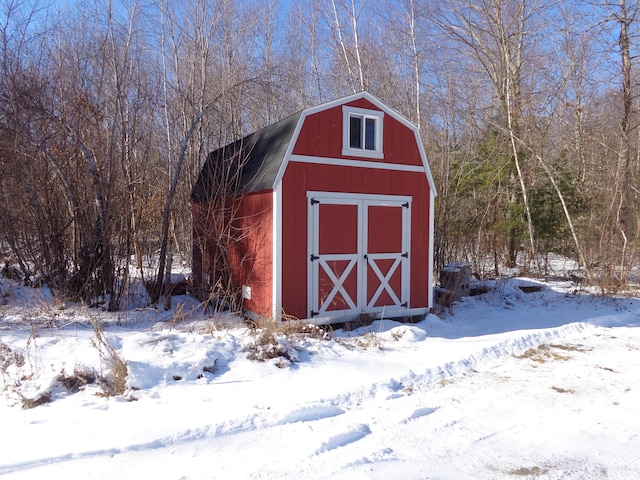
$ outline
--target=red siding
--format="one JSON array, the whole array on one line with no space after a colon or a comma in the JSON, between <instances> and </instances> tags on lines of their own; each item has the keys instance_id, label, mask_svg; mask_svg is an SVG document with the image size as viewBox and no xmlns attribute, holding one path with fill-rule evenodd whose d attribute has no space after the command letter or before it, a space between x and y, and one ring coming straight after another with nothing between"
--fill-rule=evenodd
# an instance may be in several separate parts
<instances>
[{"instance_id":1,"label":"red siding","mask_svg":"<svg viewBox=\"0 0 640 480\"><path fill-rule=\"evenodd\" d=\"M226 284L226 277L230 277L230 285L239 300L243 284L251 287L251 300L243 300L243 308L260 315L271 315L272 305L272 197L271 191L249 194L229 202L226 208L218 208L209 204L193 204L194 224L194 244L193 253L194 285L196 289L205 290L212 287L221 277ZM225 238L223 234L229 231L229 221L235 238L227 243L216 239ZM222 249L226 250L231 268L229 274L225 275L225 265L221 259L224 255ZM204 281L204 275L208 275L210 279L208 286Z\"/></svg>"},{"instance_id":2,"label":"red siding","mask_svg":"<svg viewBox=\"0 0 640 480\"><path fill-rule=\"evenodd\" d=\"M295 155L315 156L333 158L344 158L369 161L420 166L422 165L420 154L413 131L394 118L389 115L385 115L383 123L383 159L372 159L359 157L343 156L342 151L343 120L342 105L306 117L293 152ZM346 104L355 107L379 110L363 98L362 100Z\"/></svg>"},{"instance_id":3,"label":"red siding","mask_svg":"<svg viewBox=\"0 0 640 480\"><path fill-rule=\"evenodd\" d=\"M273 196L271 191L266 191L243 196L240 200L238 207L237 221L235 227L240 236L235 252L237 263L240 267L238 273L238 284L251 287L251 299L243 300L243 308L258 315L270 317L272 313L272 283L273 263L272 259L273 245Z\"/></svg>"},{"instance_id":4,"label":"red siding","mask_svg":"<svg viewBox=\"0 0 640 480\"><path fill-rule=\"evenodd\" d=\"M428 307L429 275L429 187L425 174L420 172L406 172L290 162L283 179L283 226L282 305L287 314L300 318L308 318L307 297L307 204L306 191L344 192L366 194L403 195L412 196L410 278L410 308Z\"/></svg>"},{"instance_id":5,"label":"red siding","mask_svg":"<svg viewBox=\"0 0 640 480\"><path fill-rule=\"evenodd\" d=\"M342 149L342 105L314 114L306 116L295 147L293 153L301 155L308 155L335 158L340 158Z\"/></svg>"}]
</instances>

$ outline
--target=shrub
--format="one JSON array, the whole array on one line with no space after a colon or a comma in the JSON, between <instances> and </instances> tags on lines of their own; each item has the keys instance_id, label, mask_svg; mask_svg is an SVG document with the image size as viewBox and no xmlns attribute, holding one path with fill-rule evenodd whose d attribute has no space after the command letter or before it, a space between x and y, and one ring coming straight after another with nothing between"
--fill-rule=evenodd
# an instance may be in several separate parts
<instances>
[{"instance_id":1,"label":"shrub","mask_svg":"<svg viewBox=\"0 0 640 480\"><path fill-rule=\"evenodd\" d=\"M81 367L76 366L72 375L67 375L63 368L57 379L69 392L75 393L83 389L86 385L94 383L97 379L97 375L92 370L79 368Z\"/></svg>"},{"instance_id":2,"label":"shrub","mask_svg":"<svg viewBox=\"0 0 640 480\"><path fill-rule=\"evenodd\" d=\"M25 365L25 358L23 353L14 351L0 339L0 373L4 376L6 373L8 368L14 365L19 368Z\"/></svg>"},{"instance_id":3,"label":"shrub","mask_svg":"<svg viewBox=\"0 0 640 480\"><path fill-rule=\"evenodd\" d=\"M280 368L299 361L299 352L305 347L306 339L327 339L331 337L327 331L317 326L303 323L295 320L278 321L270 319L263 319L252 323L250 330L256 339L245 347L248 359L263 362L274 359L280 359L275 364Z\"/></svg>"},{"instance_id":4,"label":"shrub","mask_svg":"<svg viewBox=\"0 0 640 480\"><path fill-rule=\"evenodd\" d=\"M22 405L22 409L31 409L44 404L50 403L52 401L51 392L47 392L33 398L21 397Z\"/></svg>"},{"instance_id":5,"label":"shrub","mask_svg":"<svg viewBox=\"0 0 640 480\"><path fill-rule=\"evenodd\" d=\"M128 368L127 363L118 353L105 336L104 332L98 320L93 316L89 315L90 322L93 327L95 336L92 340L93 345L99 351L102 361L106 364L108 372L105 376L99 379L101 387L106 395L122 395L126 390L126 378L128 374Z\"/></svg>"}]
</instances>

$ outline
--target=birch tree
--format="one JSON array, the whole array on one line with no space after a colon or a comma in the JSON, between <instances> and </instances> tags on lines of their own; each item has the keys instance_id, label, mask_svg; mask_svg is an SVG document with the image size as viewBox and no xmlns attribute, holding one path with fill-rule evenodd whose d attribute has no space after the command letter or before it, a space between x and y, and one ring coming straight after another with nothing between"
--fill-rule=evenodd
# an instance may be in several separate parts
<instances>
[{"instance_id":1,"label":"birch tree","mask_svg":"<svg viewBox=\"0 0 640 480\"><path fill-rule=\"evenodd\" d=\"M160 4L162 37L164 41L162 53L162 76L165 102L163 107L164 127L166 134L165 154L167 159L169 180L162 208L158 268L150 294L151 302L156 305L163 293L167 255L169 249L172 213L176 207L174 201L179 192L179 186L183 186L181 201L177 208L183 213L178 217L190 220L189 186L195 178L201 160L216 142L225 144L241 135L242 129L243 112L239 110L236 100L245 87L258 81L249 75L246 35L252 30L237 21L242 18L252 22L252 17L237 14L234 2L227 0L212 3L205 0L194 0L188 4L186 10L174 11L174 3L162 0ZM211 114L217 109L221 115L218 132L204 129L206 116ZM188 220L183 229L190 239L191 224ZM184 17L192 20L186 29L183 23ZM189 174L185 180L183 173L185 166Z\"/></svg>"},{"instance_id":2,"label":"birch tree","mask_svg":"<svg viewBox=\"0 0 640 480\"><path fill-rule=\"evenodd\" d=\"M519 200L523 202L531 254L536 266L536 271L540 271L536 251L535 233L532 220L522 155L517 143L523 127L525 104L523 85L527 57L531 52L531 42L530 33L534 29L533 21L544 15L545 2L530 2L523 0L489 0L463 1L452 0L442 3L436 13L436 20L441 29L446 33L465 51L473 57L488 79L496 99L497 121L493 126L506 133L517 187L513 186L508 194L508 204L515 205ZM507 231L507 250L510 264L515 265L518 246L516 226ZM507 219L509 223L514 223L513 210L508 208Z\"/></svg>"},{"instance_id":3,"label":"birch tree","mask_svg":"<svg viewBox=\"0 0 640 480\"><path fill-rule=\"evenodd\" d=\"M631 193L632 155L633 144L632 133L636 127L632 120L634 95L632 81L632 56L631 52L632 38L632 31L640 13L640 8L636 2L629 3L625 0L619 0L617 9L610 7L611 14L619 29L618 46L620 56L622 92L622 115L620 121L621 138L617 179L612 207L614 212L615 226L622 238L622 247L619 262L621 270L625 275L628 270L627 259L627 250L631 241L630 235L637 227L637 220L632 217Z\"/></svg>"}]
</instances>

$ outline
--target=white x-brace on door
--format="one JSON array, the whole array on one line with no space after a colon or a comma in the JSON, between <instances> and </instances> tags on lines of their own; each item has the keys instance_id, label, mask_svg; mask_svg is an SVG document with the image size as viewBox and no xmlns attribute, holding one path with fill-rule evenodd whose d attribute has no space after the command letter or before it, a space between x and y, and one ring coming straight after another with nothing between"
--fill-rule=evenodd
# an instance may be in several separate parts
<instances>
[{"instance_id":1,"label":"white x-brace on door","mask_svg":"<svg viewBox=\"0 0 640 480\"><path fill-rule=\"evenodd\" d=\"M375 313L386 316L402 313L409 305L409 274L411 197L321 192L308 192L308 227L309 317L335 317L341 315L347 318L354 318L363 313Z\"/></svg>"}]
</instances>

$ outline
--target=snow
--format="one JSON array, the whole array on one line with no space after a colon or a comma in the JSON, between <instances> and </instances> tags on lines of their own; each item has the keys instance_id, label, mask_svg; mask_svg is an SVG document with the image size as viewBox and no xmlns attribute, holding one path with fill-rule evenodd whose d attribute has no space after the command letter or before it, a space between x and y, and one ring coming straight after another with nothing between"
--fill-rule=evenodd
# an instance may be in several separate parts
<instances>
[{"instance_id":1,"label":"snow","mask_svg":"<svg viewBox=\"0 0 640 480\"><path fill-rule=\"evenodd\" d=\"M147 309L112 314L54 300L46 290L30 290L0 278L0 425L0 478L153 479L491 479L617 479L640 478L640 299L632 297L612 298L598 296L567 282L540 282L527 279L487 282L488 293L464 299L414 325L382 320L365 327L304 336L289 332L275 335L273 347L254 346L261 336L234 317L205 315L189 297L174 298L172 312ZM110 346L128 364L127 388L123 395L107 396L99 382L89 383L76 392L62 386L61 373L93 372L99 378L110 373L104 350L98 348L92 321L100 325ZM23 410L23 399L34 399L48 393L50 402ZM284 355L260 361L248 358L269 354L272 347ZM519 285L540 285L541 291L525 294Z\"/></svg>"}]
</instances>

